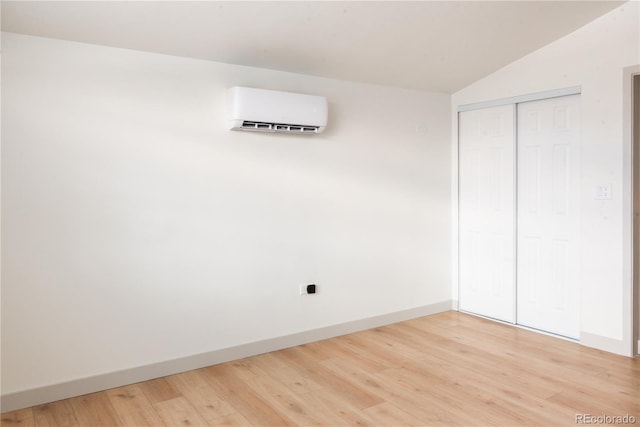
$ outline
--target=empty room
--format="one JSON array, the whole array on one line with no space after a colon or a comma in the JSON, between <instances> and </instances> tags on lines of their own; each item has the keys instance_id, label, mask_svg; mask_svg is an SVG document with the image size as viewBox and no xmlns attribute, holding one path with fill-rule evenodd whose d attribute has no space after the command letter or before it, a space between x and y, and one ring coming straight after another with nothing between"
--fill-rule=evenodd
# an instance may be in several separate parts
<instances>
[{"instance_id":1,"label":"empty room","mask_svg":"<svg viewBox=\"0 0 640 427\"><path fill-rule=\"evenodd\" d=\"M2 426L488 426L640 425L640 1L529 1L1 1L1 294L0 409Z\"/></svg>"}]
</instances>

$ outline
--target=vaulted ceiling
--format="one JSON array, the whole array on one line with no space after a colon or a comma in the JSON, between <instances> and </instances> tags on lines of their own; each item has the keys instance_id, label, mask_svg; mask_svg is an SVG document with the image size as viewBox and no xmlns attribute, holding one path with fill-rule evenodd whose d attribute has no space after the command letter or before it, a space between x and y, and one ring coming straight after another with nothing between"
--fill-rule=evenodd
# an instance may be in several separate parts
<instances>
[{"instance_id":1,"label":"vaulted ceiling","mask_svg":"<svg viewBox=\"0 0 640 427\"><path fill-rule=\"evenodd\" d=\"M517 59L573 31L622 4L618 1L408 1L189 1L2 1L2 30L11 32L272 69L340 79L451 93L460 89Z\"/></svg>"}]
</instances>

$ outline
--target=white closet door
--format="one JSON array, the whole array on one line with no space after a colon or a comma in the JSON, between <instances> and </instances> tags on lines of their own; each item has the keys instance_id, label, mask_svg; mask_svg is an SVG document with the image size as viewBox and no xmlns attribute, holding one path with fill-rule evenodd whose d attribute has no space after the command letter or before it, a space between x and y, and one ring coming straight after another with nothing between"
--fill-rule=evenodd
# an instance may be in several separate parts
<instances>
[{"instance_id":1,"label":"white closet door","mask_svg":"<svg viewBox=\"0 0 640 427\"><path fill-rule=\"evenodd\" d=\"M580 178L579 151L580 129L580 95L569 96L518 104L518 135L517 236L517 323L534 328L573 338L579 338L579 198Z\"/></svg>"},{"instance_id":2,"label":"white closet door","mask_svg":"<svg viewBox=\"0 0 640 427\"><path fill-rule=\"evenodd\" d=\"M515 322L514 245L514 105L508 105L463 112L459 113L459 309L509 322Z\"/></svg>"}]
</instances>

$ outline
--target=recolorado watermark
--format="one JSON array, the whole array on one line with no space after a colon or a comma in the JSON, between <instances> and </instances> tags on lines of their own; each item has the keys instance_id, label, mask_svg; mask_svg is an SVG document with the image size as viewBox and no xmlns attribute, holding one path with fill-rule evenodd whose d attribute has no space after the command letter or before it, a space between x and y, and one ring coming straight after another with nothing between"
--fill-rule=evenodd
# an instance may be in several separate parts
<instances>
[{"instance_id":1,"label":"recolorado watermark","mask_svg":"<svg viewBox=\"0 0 640 427\"><path fill-rule=\"evenodd\" d=\"M621 424L619 425L627 424L635 424L638 420L635 416L627 414L625 415L610 415L604 414L600 415L584 414L575 414L575 424Z\"/></svg>"}]
</instances>

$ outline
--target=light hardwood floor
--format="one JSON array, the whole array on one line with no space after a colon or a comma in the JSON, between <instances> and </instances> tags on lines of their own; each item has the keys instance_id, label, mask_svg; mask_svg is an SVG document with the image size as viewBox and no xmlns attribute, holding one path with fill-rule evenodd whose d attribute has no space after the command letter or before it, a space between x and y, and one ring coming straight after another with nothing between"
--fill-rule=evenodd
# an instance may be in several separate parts
<instances>
[{"instance_id":1,"label":"light hardwood floor","mask_svg":"<svg viewBox=\"0 0 640 427\"><path fill-rule=\"evenodd\" d=\"M418 319L149 381L3 414L1 426L204 426L251 425L262 426L303 425L338 426L342 425L403 426L416 425L459 426L576 425L576 414L590 414L594 416L634 416L640 426L640 359L627 358L584 347L574 343L456 312L447 312Z\"/></svg>"}]
</instances>

